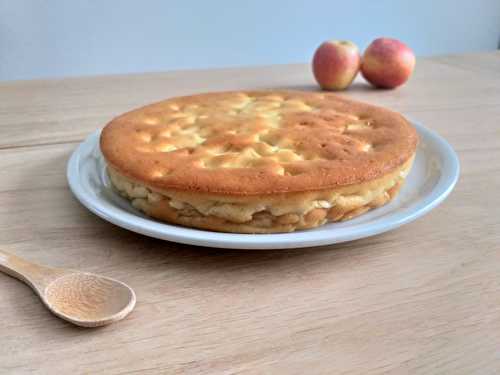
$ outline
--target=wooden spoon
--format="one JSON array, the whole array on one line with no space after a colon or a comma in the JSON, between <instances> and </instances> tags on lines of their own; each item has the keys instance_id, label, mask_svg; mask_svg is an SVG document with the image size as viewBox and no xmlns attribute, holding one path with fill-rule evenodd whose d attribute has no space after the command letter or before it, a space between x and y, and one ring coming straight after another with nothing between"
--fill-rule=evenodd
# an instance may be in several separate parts
<instances>
[{"instance_id":1,"label":"wooden spoon","mask_svg":"<svg viewBox=\"0 0 500 375\"><path fill-rule=\"evenodd\" d=\"M57 316L79 326L88 327L102 326L122 319L133 310L136 302L135 292L127 285L119 281L98 275L70 270L48 267L35 264L8 253L0 251L0 270L28 284L38 295L49 310Z\"/></svg>"}]
</instances>

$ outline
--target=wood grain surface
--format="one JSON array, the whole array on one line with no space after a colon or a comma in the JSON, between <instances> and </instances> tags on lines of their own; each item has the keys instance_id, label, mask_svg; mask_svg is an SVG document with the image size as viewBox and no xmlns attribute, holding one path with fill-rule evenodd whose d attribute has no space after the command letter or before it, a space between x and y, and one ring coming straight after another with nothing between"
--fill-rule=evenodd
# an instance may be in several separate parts
<instances>
[{"instance_id":1,"label":"wood grain surface","mask_svg":"<svg viewBox=\"0 0 500 375\"><path fill-rule=\"evenodd\" d=\"M0 373L120 374L124 373L253 374L500 374L500 52L418 59L416 72L409 83L396 91L372 90L359 79L344 95L398 110L443 135L459 154L462 170L457 188L441 206L417 221L389 233L344 244L310 249L250 252L199 248L151 239L116 227L87 212L71 195L64 174L69 155L84 137L119 113L170 96L210 90L278 88L316 90L309 65L295 65L37 81L0 83L0 248L40 263L98 273L124 281L137 292L137 308L122 322L99 329L81 329L51 316L28 287L9 277L0 275Z\"/></svg>"}]
</instances>

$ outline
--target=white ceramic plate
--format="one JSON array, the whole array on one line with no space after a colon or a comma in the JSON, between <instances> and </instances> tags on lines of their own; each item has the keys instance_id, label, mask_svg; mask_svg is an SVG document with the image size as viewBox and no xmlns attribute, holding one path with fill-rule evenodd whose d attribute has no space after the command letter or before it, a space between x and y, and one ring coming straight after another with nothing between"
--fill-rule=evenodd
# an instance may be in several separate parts
<instances>
[{"instance_id":1,"label":"white ceramic plate","mask_svg":"<svg viewBox=\"0 0 500 375\"><path fill-rule=\"evenodd\" d=\"M98 216L121 227L152 237L187 244L212 247L242 249L276 249L318 246L343 242L375 235L393 229L410 222L425 214L444 200L456 184L459 174L459 161L454 151L444 139L421 125L414 123L420 137L420 141L414 165L403 187L395 200L384 206L373 210L350 221L329 224L313 229L281 234L241 234L221 233L187 228L163 223L147 217L132 207L129 202L114 192L105 171L105 164L99 148L99 130L92 134L75 150L68 163L67 176L71 190L81 203Z\"/></svg>"}]
</instances>

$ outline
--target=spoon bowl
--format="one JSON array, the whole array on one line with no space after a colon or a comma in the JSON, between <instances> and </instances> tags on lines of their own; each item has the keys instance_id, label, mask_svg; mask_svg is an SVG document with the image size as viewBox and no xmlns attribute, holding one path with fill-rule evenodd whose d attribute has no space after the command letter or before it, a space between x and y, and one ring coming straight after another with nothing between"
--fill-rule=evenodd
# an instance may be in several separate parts
<instances>
[{"instance_id":1,"label":"spoon bowl","mask_svg":"<svg viewBox=\"0 0 500 375\"><path fill-rule=\"evenodd\" d=\"M134 291L125 284L119 281L98 275L87 273L71 273L56 279L47 286L45 290L45 301L46 305L54 314L79 326L92 327L102 326L121 319L127 315L134 308L136 301L136 297Z\"/></svg>"}]
</instances>

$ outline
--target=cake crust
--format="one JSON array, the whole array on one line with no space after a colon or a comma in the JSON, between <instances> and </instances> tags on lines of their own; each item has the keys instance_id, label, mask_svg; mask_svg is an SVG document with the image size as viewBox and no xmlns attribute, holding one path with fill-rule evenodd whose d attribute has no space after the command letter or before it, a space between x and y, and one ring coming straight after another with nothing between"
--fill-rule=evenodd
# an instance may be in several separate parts
<instances>
[{"instance_id":1,"label":"cake crust","mask_svg":"<svg viewBox=\"0 0 500 375\"><path fill-rule=\"evenodd\" d=\"M263 195L321 190L361 183L379 178L399 168L414 155L417 142L416 132L404 117L386 109L345 99L332 94L285 91L248 91L211 93L173 98L132 111L113 119L103 130L100 141L101 150L108 164L119 174L153 188L235 196Z\"/></svg>"}]
</instances>

